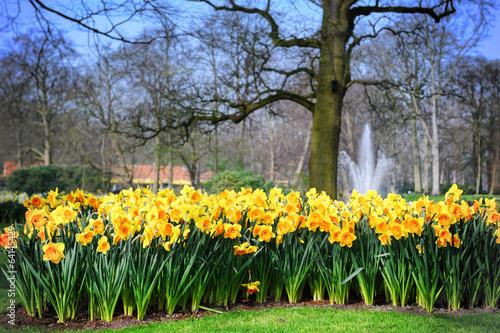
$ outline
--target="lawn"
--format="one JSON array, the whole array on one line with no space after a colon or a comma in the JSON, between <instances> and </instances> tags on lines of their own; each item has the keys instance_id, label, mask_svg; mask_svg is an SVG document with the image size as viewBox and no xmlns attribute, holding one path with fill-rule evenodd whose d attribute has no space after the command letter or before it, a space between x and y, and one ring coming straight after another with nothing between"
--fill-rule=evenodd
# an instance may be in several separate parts
<instances>
[{"instance_id":1,"label":"lawn","mask_svg":"<svg viewBox=\"0 0 500 333\"><path fill-rule=\"evenodd\" d=\"M234 311L221 315L208 316L201 318L191 318L179 321L154 323L117 330L103 330L102 332L121 332L126 333L139 332L143 333L161 331L184 332L321 332L416 332L422 333L429 332L465 332L469 333L480 332L499 332L500 313L492 314L485 313L473 315L456 316L448 314L428 315L404 314L392 311L376 310L343 310L328 308L296 307L298 308L281 308L261 310ZM48 332L38 329L26 329L18 331L25 332Z\"/></svg>"},{"instance_id":2,"label":"lawn","mask_svg":"<svg viewBox=\"0 0 500 333\"><path fill-rule=\"evenodd\" d=\"M495 198L497 202L500 202L500 196L498 195L494 196L486 195L462 195L461 200L464 200L470 203L481 198L486 198L490 199ZM422 194L414 193L412 194L404 194L403 196L407 202L416 201L422 196ZM442 201L446 200L444 195L441 196L429 196L429 200L433 200L435 202Z\"/></svg>"}]
</instances>

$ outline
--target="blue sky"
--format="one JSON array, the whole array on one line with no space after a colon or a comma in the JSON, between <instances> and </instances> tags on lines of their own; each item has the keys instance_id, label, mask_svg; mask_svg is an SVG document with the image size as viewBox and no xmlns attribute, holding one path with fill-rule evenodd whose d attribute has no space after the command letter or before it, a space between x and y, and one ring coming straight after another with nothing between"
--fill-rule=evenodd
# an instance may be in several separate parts
<instances>
[{"instance_id":1,"label":"blue sky","mask_svg":"<svg viewBox=\"0 0 500 333\"><path fill-rule=\"evenodd\" d=\"M10 41L16 33L22 32L26 32L31 28L37 28L37 23L34 17L31 5L21 0L21 12L13 28L5 18L7 13L10 15L17 13L17 0L6 0L0 2L0 48L3 49L9 48ZM495 12L495 19L489 29L488 35L481 42L476 50L477 54L481 54L490 59L500 59L500 9ZM88 42L89 34L81 31L81 28L76 27L75 24L69 23L57 17L57 21L60 22L59 27L63 29L67 32L67 36L72 37L75 41L80 51L84 51Z\"/></svg>"},{"instance_id":2,"label":"blue sky","mask_svg":"<svg viewBox=\"0 0 500 333\"><path fill-rule=\"evenodd\" d=\"M500 59L500 10L497 9L494 22L491 23L494 25L489 28L489 32L488 35L490 36L483 40L478 48L478 51L483 54L487 58L492 60L495 59Z\"/></svg>"}]
</instances>

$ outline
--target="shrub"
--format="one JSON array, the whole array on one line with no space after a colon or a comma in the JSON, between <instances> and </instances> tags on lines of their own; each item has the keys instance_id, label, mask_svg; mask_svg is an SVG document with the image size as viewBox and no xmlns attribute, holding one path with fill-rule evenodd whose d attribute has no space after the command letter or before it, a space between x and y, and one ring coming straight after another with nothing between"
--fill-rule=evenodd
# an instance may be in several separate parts
<instances>
[{"instance_id":1,"label":"shrub","mask_svg":"<svg viewBox=\"0 0 500 333\"><path fill-rule=\"evenodd\" d=\"M267 182L262 176L252 171L240 170L230 170L217 173L213 179L204 185L206 189L209 193L219 193L225 190L225 189L230 190L238 191L242 188L240 187L256 189L258 188L267 191L273 187L273 184L271 182Z\"/></svg>"},{"instance_id":2,"label":"shrub","mask_svg":"<svg viewBox=\"0 0 500 333\"><path fill-rule=\"evenodd\" d=\"M12 191L24 192L30 195L37 193L42 193L57 188L62 192L69 192L76 188L80 188L90 192L95 192L99 189L103 188L110 179L103 179L102 175L99 171L87 166L72 166L68 167L53 165L48 166L34 167L15 170L7 179L7 188Z\"/></svg>"},{"instance_id":3,"label":"shrub","mask_svg":"<svg viewBox=\"0 0 500 333\"><path fill-rule=\"evenodd\" d=\"M457 187L461 190L462 190L464 195L475 194L475 189L473 186L469 186L465 184L458 184ZM445 193L452 185L451 183L443 183L445 184L440 184L440 191L441 193Z\"/></svg>"}]
</instances>

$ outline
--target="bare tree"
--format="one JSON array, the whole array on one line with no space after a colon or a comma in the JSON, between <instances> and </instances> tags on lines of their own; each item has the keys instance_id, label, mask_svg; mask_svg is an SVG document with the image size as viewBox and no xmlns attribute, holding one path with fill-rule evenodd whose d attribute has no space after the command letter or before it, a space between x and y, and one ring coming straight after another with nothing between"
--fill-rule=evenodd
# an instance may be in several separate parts
<instances>
[{"instance_id":1,"label":"bare tree","mask_svg":"<svg viewBox=\"0 0 500 333\"><path fill-rule=\"evenodd\" d=\"M0 60L0 116L4 121L1 122L1 137L0 141L3 143L1 148L3 158L7 158L15 160L19 168L23 167L23 162L30 148L34 146L33 141L34 136L28 136L23 134L27 132L36 133L36 128L33 124L35 120L33 115L29 113L29 103L27 99L29 92L29 74L19 66L18 59L14 59L11 54L4 54ZM9 153L14 150L14 153Z\"/></svg>"},{"instance_id":2,"label":"bare tree","mask_svg":"<svg viewBox=\"0 0 500 333\"><path fill-rule=\"evenodd\" d=\"M111 149L116 155L118 164L120 169L119 175L123 182L129 186L133 187L133 170L127 167L127 155L133 152L137 144L134 140L123 134L129 132L126 127L128 123L125 120L130 109L127 109L124 96L131 98L132 96L124 94L126 88L123 84L124 74L121 70L124 65L118 63L117 55L108 50L100 51L97 56L97 61L95 65L91 64L90 69L81 80L82 90L79 97L79 107L85 111L95 122L95 125L99 126L101 132L111 143ZM103 146L107 140L102 139Z\"/></svg>"},{"instance_id":3,"label":"bare tree","mask_svg":"<svg viewBox=\"0 0 500 333\"><path fill-rule=\"evenodd\" d=\"M440 149L441 144L439 127L440 117L444 112L444 99L451 91L452 81L458 65L465 55L477 42L484 32L486 7L480 6L475 8L467 7L469 11L447 25L438 26L428 18L415 18L406 22L401 22L398 26L406 26L406 30L413 31L409 38L400 34L395 34L396 46L393 50L382 49L378 54L388 54L382 57L384 72L375 71L385 78L385 87L397 91L397 95L404 100L408 110L405 116L412 121L417 120L430 147L430 153L432 165L432 195L438 195L440 191L439 187L444 169L440 160L441 156ZM418 164L414 162L414 174L417 175ZM415 146L414 150L414 161L419 158L415 155L418 151ZM424 173L427 172L427 163L424 163ZM428 178L424 176L424 189ZM381 68L382 63L378 63L376 67Z\"/></svg>"},{"instance_id":4,"label":"bare tree","mask_svg":"<svg viewBox=\"0 0 500 333\"><path fill-rule=\"evenodd\" d=\"M71 50L61 37L56 41L37 36L23 35L16 39L18 47L16 53L9 56L16 59L17 69L26 73L26 80L25 84L28 90L25 95L25 99L30 104L25 104L31 112L37 114L37 123L43 131L43 148L39 150L36 146L29 147L46 165L53 164L54 137L57 130L56 122L67 109L67 105L73 97L71 91L71 77L72 73L68 58L73 55Z\"/></svg>"},{"instance_id":5,"label":"bare tree","mask_svg":"<svg viewBox=\"0 0 500 333\"><path fill-rule=\"evenodd\" d=\"M458 89L457 93L462 106L465 112L462 121L469 123L472 130L472 147L473 169L475 190L477 194L481 193L483 188L483 170L486 159L488 162L488 186L490 193L493 193L497 176L498 147L499 137L497 131L492 129L498 125L500 115L499 98L498 94L500 90L500 67L498 61L489 61L483 58L468 58L461 65L457 72L456 83Z\"/></svg>"}]
</instances>

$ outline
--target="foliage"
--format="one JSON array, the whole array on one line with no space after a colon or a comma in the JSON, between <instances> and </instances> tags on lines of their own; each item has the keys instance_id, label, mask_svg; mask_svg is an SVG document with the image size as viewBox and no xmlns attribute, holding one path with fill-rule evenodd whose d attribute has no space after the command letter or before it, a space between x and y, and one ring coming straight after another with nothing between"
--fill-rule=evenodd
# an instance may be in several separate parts
<instances>
[{"instance_id":1,"label":"foliage","mask_svg":"<svg viewBox=\"0 0 500 333\"><path fill-rule=\"evenodd\" d=\"M15 170L7 179L7 186L9 190L14 191L24 192L30 195L37 193L43 193L56 188L63 192L69 192L77 187L94 193L103 188L110 179L103 179L102 173L95 169L85 165L67 167L54 165L44 166L20 169Z\"/></svg>"},{"instance_id":2,"label":"foliage","mask_svg":"<svg viewBox=\"0 0 500 333\"><path fill-rule=\"evenodd\" d=\"M244 170L238 169L240 170L230 170L218 172L213 179L205 184L204 186L209 193L219 193L225 190L225 189L230 190L238 191L242 188L262 189L266 191L270 190L273 186L272 183L268 182L260 175L253 171Z\"/></svg>"}]
</instances>

